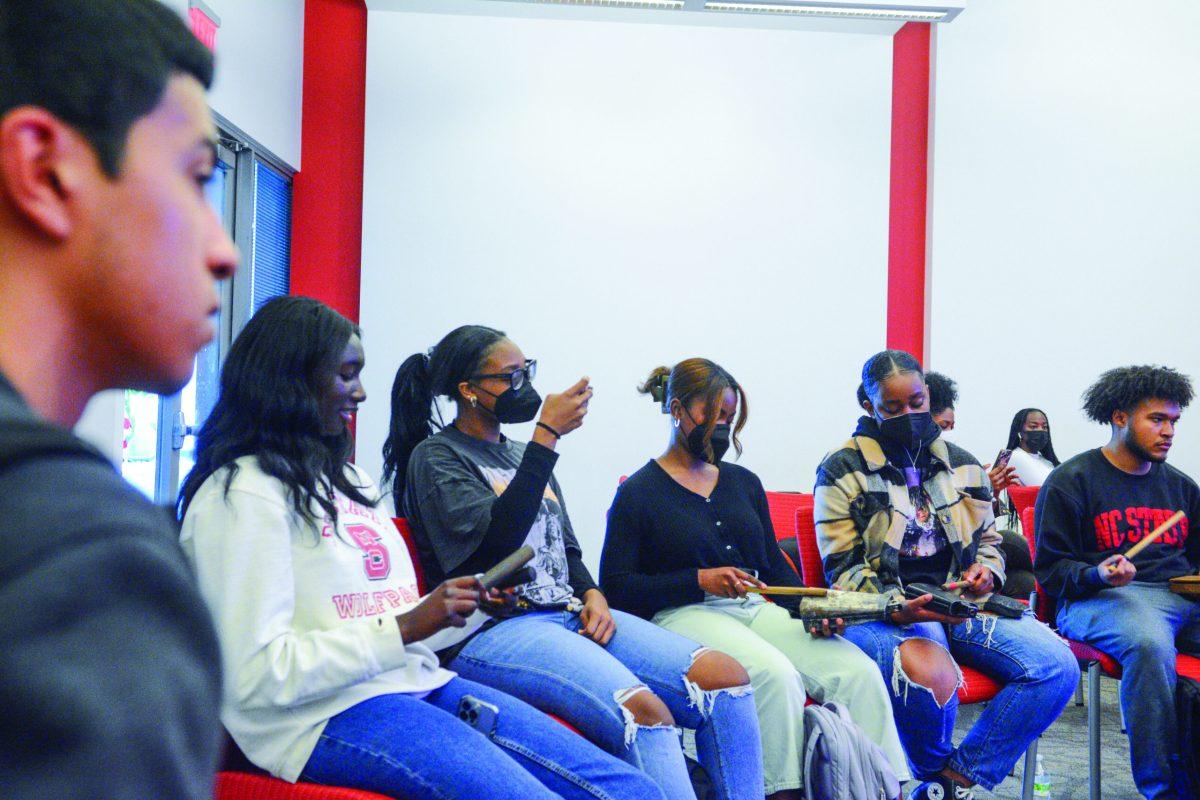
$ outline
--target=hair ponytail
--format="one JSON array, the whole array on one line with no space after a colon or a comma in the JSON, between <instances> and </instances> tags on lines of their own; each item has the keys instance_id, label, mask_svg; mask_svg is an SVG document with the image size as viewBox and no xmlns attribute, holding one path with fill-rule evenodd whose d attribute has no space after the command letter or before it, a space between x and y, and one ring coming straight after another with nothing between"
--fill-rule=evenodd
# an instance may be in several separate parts
<instances>
[{"instance_id":1,"label":"hair ponytail","mask_svg":"<svg viewBox=\"0 0 1200 800\"><path fill-rule=\"evenodd\" d=\"M397 370L391 393L391 413L388 437L383 446L383 485L391 484L396 512L401 514L409 461L418 445L443 426L433 421L436 398L440 396L456 399L458 385L477 373L494 345L506 337L503 331L480 325L465 325L450 331L428 354L416 353L406 359Z\"/></svg>"},{"instance_id":2,"label":"hair ponytail","mask_svg":"<svg viewBox=\"0 0 1200 800\"><path fill-rule=\"evenodd\" d=\"M434 399L428 363L430 357L424 353L416 353L405 359L397 371L391 391L391 412L388 435L382 449L384 466L382 479L385 486L391 484L398 514L405 483L407 466L414 448L433 433L433 409Z\"/></svg>"}]
</instances>

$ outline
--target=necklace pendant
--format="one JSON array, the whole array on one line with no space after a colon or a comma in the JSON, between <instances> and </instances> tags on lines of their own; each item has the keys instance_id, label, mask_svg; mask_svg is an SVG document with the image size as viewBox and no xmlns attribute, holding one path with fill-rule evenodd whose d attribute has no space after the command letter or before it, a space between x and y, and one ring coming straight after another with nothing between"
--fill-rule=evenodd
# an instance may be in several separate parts
<instances>
[{"instance_id":1,"label":"necklace pendant","mask_svg":"<svg viewBox=\"0 0 1200 800\"><path fill-rule=\"evenodd\" d=\"M915 467L905 467L903 470L905 477L907 488L914 488L920 485L920 471Z\"/></svg>"}]
</instances>

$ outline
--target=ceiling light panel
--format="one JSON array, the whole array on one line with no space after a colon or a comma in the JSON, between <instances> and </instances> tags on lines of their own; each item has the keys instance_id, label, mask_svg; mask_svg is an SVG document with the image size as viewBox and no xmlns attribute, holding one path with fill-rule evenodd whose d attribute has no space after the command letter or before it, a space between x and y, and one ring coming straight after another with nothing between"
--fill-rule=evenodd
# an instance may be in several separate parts
<instances>
[{"instance_id":1,"label":"ceiling light panel","mask_svg":"<svg viewBox=\"0 0 1200 800\"><path fill-rule=\"evenodd\" d=\"M683 8L685 0L535 0L536 2L563 5L598 6L607 7L652 9L661 10L675 10Z\"/></svg>"},{"instance_id":2,"label":"ceiling light panel","mask_svg":"<svg viewBox=\"0 0 1200 800\"><path fill-rule=\"evenodd\" d=\"M705 10L713 11L793 15L802 16L891 21L939 22L947 18L947 12L885 7L844 7L757 2L738 2L719 0L706 0Z\"/></svg>"}]
</instances>

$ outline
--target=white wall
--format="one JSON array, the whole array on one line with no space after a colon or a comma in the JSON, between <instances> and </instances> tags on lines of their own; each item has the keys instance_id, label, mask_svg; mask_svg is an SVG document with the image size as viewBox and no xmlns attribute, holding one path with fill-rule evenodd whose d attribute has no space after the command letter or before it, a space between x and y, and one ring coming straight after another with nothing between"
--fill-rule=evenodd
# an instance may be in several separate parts
<instances>
[{"instance_id":1,"label":"white wall","mask_svg":"<svg viewBox=\"0 0 1200 800\"><path fill-rule=\"evenodd\" d=\"M1063 458L1107 441L1108 431L1083 420L1080 393L1106 368L1134 363L1164 363L1200 379L1196 302L1200 295L1200 85L1200 5L1191 0L1160 0L1132 5L1112 0L973 0L966 11L938 33L932 239L932 317L931 366L959 380L958 440L983 460L991 460L1004 442L1013 413L1023 406L1042 406L1049 414L1057 453ZM1170 460L1200 478L1200 414L1186 413Z\"/></svg>"},{"instance_id":2,"label":"white wall","mask_svg":"<svg viewBox=\"0 0 1200 800\"><path fill-rule=\"evenodd\" d=\"M295 169L300 169L304 0L205 0L222 21L217 40L217 65L216 78L209 98L210 106ZM123 395L119 390L100 394L90 402L76 431L119 463L122 453ZM162 0L182 15L187 13L187 0Z\"/></svg>"},{"instance_id":3,"label":"white wall","mask_svg":"<svg viewBox=\"0 0 1200 800\"><path fill-rule=\"evenodd\" d=\"M664 449L667 419L633 388L654 366L699 354L716 359L746 385L752 405L743 464L758 472L769 489L811 489L815 465L853 427L858 367L883 342L887 234L891 37L370 12L369 23L362 303L370 400L359 414L359 462L378 476L393 373L404 356L429 347L456 325L475 322L501 327L541 366L537 386L543 393L561 390L586 373L597 391L585 427L563 439L557 473L590 564L598 561L605 514L618 480ZM527 439L530 426L515 426L509 434Z\"/></svg>"},{"instance_id":4,"label":"white wall","mask_svg":"<svg viewBox=\"0 0 1200 800\"><path fill-rule=\"evenodd\" d=\"M209 99L212 107L295 169L300 169L301 114L302 96L304 0L204 0L222 21L217 35L216 78ZM184 15L188 6L187 0L163 0Z\"/></svg>"}]
</instances>

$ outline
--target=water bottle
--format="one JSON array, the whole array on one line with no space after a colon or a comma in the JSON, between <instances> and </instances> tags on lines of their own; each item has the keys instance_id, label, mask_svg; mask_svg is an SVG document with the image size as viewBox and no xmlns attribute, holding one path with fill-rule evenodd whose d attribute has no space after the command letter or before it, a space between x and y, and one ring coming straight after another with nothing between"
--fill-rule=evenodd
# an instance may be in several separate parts
<instances>
[{"instance_id":1,"label":"water bottle","mask_svg":"<svg viewBox=\"0 0 1200 800\"><path fill-rule=\"evenodd\" d=\"M1042 756L1039 752L1036 758L1036 769L1033 784L1033 797L1048 800L1051 798L1051 780L1044 767Z\"/></svg>"}]
</instances>

